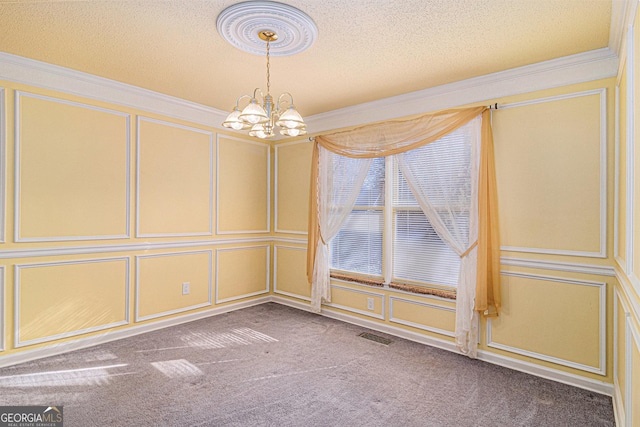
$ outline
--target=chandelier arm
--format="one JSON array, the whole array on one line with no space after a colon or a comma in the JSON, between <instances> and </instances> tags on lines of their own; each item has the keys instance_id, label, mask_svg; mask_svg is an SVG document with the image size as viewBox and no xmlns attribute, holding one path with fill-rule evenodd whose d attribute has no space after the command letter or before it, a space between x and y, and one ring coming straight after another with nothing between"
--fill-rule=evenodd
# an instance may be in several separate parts
<instances>
[{"instance_id":1,"label":"chandelier arm","mask_svg":"<svg viewBox=\"0 0 640 427\"><path fill-rule=\"evenodd\" d=\"M282 98L286 96L290 97L289 98L288 102L289 106L290 106L294 105L293 100L293 96L288 92L283 92L283 93L279 95L276 106L276 110L280 112L281 110L282 112L283 108L281 108L281 104L283 103ZM287 103L286 99L284 102Z\"/></svg>"},{"instance_id":2,"label":"chandelier arm","mask_svg":"<svg viewBox=\"0 0 640 427\"><path fill-rule=\"evenodd\" d=\"M251 96L246 94L239 96L236 102L236 107L240 107L239 106L240 101L244 98L248 98L251 99Z\"/></svg>"},{"instance_id":3,"label":"chandelier arm","mask_svg":"<svg viewBox=\"0 0 640 427\"><path fill-rule=\"evenodd\" d=\"M260 100L262 101L264 97L264 95L261 89L259 88L255 88L253 94L253 99L258 99L257 96L258 91L260 94Z\"/></svg>"}]
</instances>

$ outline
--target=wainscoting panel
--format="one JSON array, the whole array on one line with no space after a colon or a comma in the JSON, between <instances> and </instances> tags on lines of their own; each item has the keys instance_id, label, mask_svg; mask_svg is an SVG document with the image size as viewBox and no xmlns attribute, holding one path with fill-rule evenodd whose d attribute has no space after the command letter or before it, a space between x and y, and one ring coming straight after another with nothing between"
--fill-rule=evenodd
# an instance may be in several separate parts
<instances>
[{"instance_id":1,"label":"wainscoting panel","mask_svg":"<svg viewBox=\"0 0 640 427\"><path fill-rule=\"evenodd\" d=\"M502 271L502 311L500 317L487 321L487 346L602 375L606 375L606 283L539 275Z\"/></svg>"},{"instance_id":2,"label":"wainscoting panel","mask_svg":"<svg viewBox=\"0 0 640 427\"><path fill-rule=\"evenodd\" d=\"M386 315L385 296L383 293L372 292L334 284L331 284L331 303L325 303L324 306L341 309L347 311L374 318L384 320ZM368 309L369 299L373 304L373 309Z\"/></svg>"},{"instance_id":3,"label":"wainscoting panel","mask_svg":"<svg viewBox=\"0 0 640 427\"><path fill-rule=\"evenodd\" d=\"M129 324L129 257L121 257L58 262L15 265L14 284L14 345L18 347L56 340L124 325Z\"/></svg>"},{"instance_id":4,"label":"wainscoting panel","mask_svg":"<svg viewBox=\"0 0 640 427\"><path fill-rule=\"evenodd\" d=\"M632 426L636 426L640 425L640 326L631 317L627 317L627 340L629 360L628 366L629 372L627 378L630 382L627 386L627 399L625 399L627 407L627 418L629 421L628 425Z\"/></svg>"},{"instance_id":5,"label":"wainscoting panel","mask_svg":"<svg viewBox=\"0 0 640 427\"><path fill-rule=\"evenodd\" d=\"M307 252L306 248L280 245L275 244L274 247L274 275L273 279L274 283L274 293L297 298L307 301L311 300L311 287L308 283L306 272L306 260Z\"/></svg>"},{"instance_id":6,"label":"wainscoting panel","mask_svg":"<svg viewBox=\"0 0 640 427\"><path fill-rule=\"evenodd\" d=\"M607 140L606 89L597 89L501 106L493 115L493 126L496 149L496 171L499 193L502 249L508 251L606 258L606 218Z\"/></svg>"},{"instance_id":7,"label":"wainscoting panel","mask_svg":"<svg viewBox=\"0 0 640 427\"><path fill-rule=\"evenodd\" d=\"M270 262L270 244L260 246L249 246L224 249L217 249L215 257L215 303L218 304L267 293L269 292Z\"/></svg>"},{"instance_id":8,"label":"wainscoting panel","mask_svg":"<svg viewBox=\"0 0 640 427\"><path fill-rule=\"evenodd\" d=\"M5 267L0 265L0 352L5 351L6 335L6 317L5 310L6 306L5 299Z\"/></svg>"},{"instance_id":9,"label":"wainscoting panel","mask_svg":"<svg viewBox=\"0 0 640 427\"><path fill-rule=\"evenodd\" d=\"M6 125L6 114L7 114L5 106L5 89L0 86L0 243L5 242L6 224L6 191L7 179L6 170L7 166L6 147L7 130Z\"/></svg>"},{"instance_id":10,"label":"wainscoting panel","mask_svg":"<svg viewBox=\"0 0 640 427\"><path fill-rule=\"evenodd\" d=\"M216 181L217 188L216 195L216 233L221 234L266 233L270 232L270 145L249 141L218 134L216 158L217 162L216 169L217 176Z\"/></svg>"},{"instance_id":11,"label":"wainscoting panel","mask_svg":"<svg viewBox=\"0 0 640 427\"><path fill-rule=\"evenodd\" d=\"M630 313L616 289L614 295L614 368L613 376L615 391L618 402L616 401L618 408L619 416L627 407L627 375L629 361L627 347L627 323Z\"/></svg>"},{"instance_id":12,"label":"wainscoting panel","mask_svg":"<svg viewBox=\"0 0 640 427\"><path fill-rule=\"evenodd\" d=\"M313 142L306 140L275 145L275 231L284 233L297 234L307 234L309 193L310 185L310 166L313 148Z\"/></svg>"},{"instance_id":13,"label":"wainscoting panel","mask_svg":"<svg viewBox=\"0 0 640 427\"><path fill-rule=\"evenodd\" d=\"M130 117L125 113L45 96L16 91L15 112L15 242L62 241L129 238L130 141L129 134Z\"/></svg>"},{"instance_id":14,"label":"wainscoting panel","mask_svg":"<svg viewBox=\"0 0 640 427\"><path fill-rule=\"evenodd\" d=\"M389 320L392 322L452 337L454 337L455 329L455 305L451 306L447 306L393 296L389 296Z\"/></svg>"},{"instance_id":15,"label":"wainscoting panel","mask_svg":"<svg viewBox=\"0 0 640 427\"><path fill-rule=\"evenodd\" d=\"M136 256L136 306L135 321L143 321L212 305L212 250L203 250L201 251L177 252L153 255ZM188 294L183 293L183 284L188 284L189 290Z\"/></svg>"},{"instance_id":16,"label":"wainscoting panel","mask_svg":"<svg viewBox=\"0 0 640 427\"><path fill-rule=\"evenodd\" d=\"M629 107L627 103L627 67L623 67L618 80L616 105L617 111L616 117L618 122L616 138L616 154L615 163L616 167L615 178L615 194L616 202L614 206L614 217L615 221L614 226L615 230L614 255L620 264L626 271L626 255L627 239L626 235L627 223L627 197L628 199L627 188L628 175L627 168L627 125L628 111Z\"/></svg>"},{"instance_id":17,"label":"wainscoting panel","mask_svg":"<svg viewBox=\"0 0 640 427\"><path fill-rule=\"evenodd\" d=\"M136 236L142 237L210 236L213 232L213 132L143 117L138 117L137 138L137 189Z\"/></svg>"}]
</instances>

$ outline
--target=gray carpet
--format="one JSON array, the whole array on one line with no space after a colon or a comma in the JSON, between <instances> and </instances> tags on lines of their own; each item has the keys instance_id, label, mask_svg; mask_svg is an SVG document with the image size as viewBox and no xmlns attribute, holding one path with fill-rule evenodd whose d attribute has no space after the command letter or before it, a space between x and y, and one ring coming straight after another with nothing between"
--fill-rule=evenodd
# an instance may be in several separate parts
<instances>
[{"instance_id":1,"label":"gray carpet","mask_svg":"<svg viewBox=\"0 0 640 427\"><path fill-rule=\"evenodd\" d=\"M64 405L65 426L441 426L613 426L614 422L611 398L394 337L388 346L358 337L361 332L380 333L276 304L265 304L74 352L16 366L0 369L0 405Z\"/></svg>"}]
</instances>

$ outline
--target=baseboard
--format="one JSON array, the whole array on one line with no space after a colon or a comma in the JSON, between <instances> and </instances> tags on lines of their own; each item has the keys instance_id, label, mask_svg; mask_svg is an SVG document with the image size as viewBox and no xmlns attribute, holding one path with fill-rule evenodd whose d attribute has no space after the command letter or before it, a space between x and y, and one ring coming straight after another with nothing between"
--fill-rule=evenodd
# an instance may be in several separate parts
<instances>
[{"instance_id":1,"label":"baseboard","mask_svg":"<svg viewBox=\"0 0 640 427\"><path fill-rule=\"evenodd\" d=\"M615 383L613 388L614 390L612 398L613 400L613 407L614 413L615 425L623 427L626 426L626 416L623 397L619 387L619 383Z\"/></svg>"},{"instance_id":2,"label":"baseboard","mask_svg":"<svg viewBox=\"0 0 640 427\"><path fill-rule=\"evenodd\" d=\"M484 361L501 366L540 377L584 389L609 396L613 396L613 384L588 378L551 368L520 360L489 352L485 350L478 350L478 359Z\"/></svg>"},{"instance_id":3,"label":"baseboard","mask_svg":"<svg viewBox=\"0 0 640 427\"><path fill-rule=\"evenodd\" d=\"M569 385L610 396L614 396L614 388L612 384L588 378L524 361L500 355L484 350L478 350L478 359L490 363ZM323 307L321 315L381 332L427 345L460 354L453 342L424 335L386 324L364 319ZM308 304L290 299L276 296L271 296L273 302L306 311L311 311Z\"/></svg>"},{"instance_id":4,"label":"baseboard","mask_svg":"<svg viewBox=\"0 0 640 427\"><path fill-rule=\"evenodd\" d=\"M60 343L56 343L48 346L30 350L23 351L18 353L0 356L0 368L27 362L34 360L57 355L102 344L113 341L138 335L173 326L245 308L266 303L272 301L269 296L263 297L226 305L177 317L156 321L151 323L134 326L123 329L107 332L102 334Z\"/></svg>"}]
</instances>

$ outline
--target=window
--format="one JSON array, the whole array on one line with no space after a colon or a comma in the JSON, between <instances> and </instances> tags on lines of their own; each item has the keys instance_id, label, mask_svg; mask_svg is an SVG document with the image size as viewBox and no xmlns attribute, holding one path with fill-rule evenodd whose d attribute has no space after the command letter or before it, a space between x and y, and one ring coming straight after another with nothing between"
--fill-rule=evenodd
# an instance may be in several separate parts
<instances>
[{"instance_id":1,"label":"window","mask_svg":"<svg viewBox=\"0 0 640 427\"><path fill-rule=\"evenodd\" d=\"M442 241L423 212L398 166L394 156L389 158L377 158L373 160L355 206L344 225L330 244L330 268L344 274L365 275L386 282L457 287L461 258ZM439 140L410 152L412 162L417 162L420 181L431 180L445 181L448 194L430 193L429 198L435 209L463 219L463 228L457 232L468 234L468 211L457 209L456 200L468 200L471 195L471 185L470 166L471 146L468 126L463 127Z\"/></svg>"},{"instance_id":2,"label":"window","mask_svg":"<svg viewBox=\"0 0 640 427\"><path fill-rule=\"evenodd\" d=\"M385 190L385 158L377 158L373 160L358 197L354 208L339 232L331 242L330 249L331 256L330 261L331 268L374 276L382 276Z\"/></svg>"}]
</instances>

